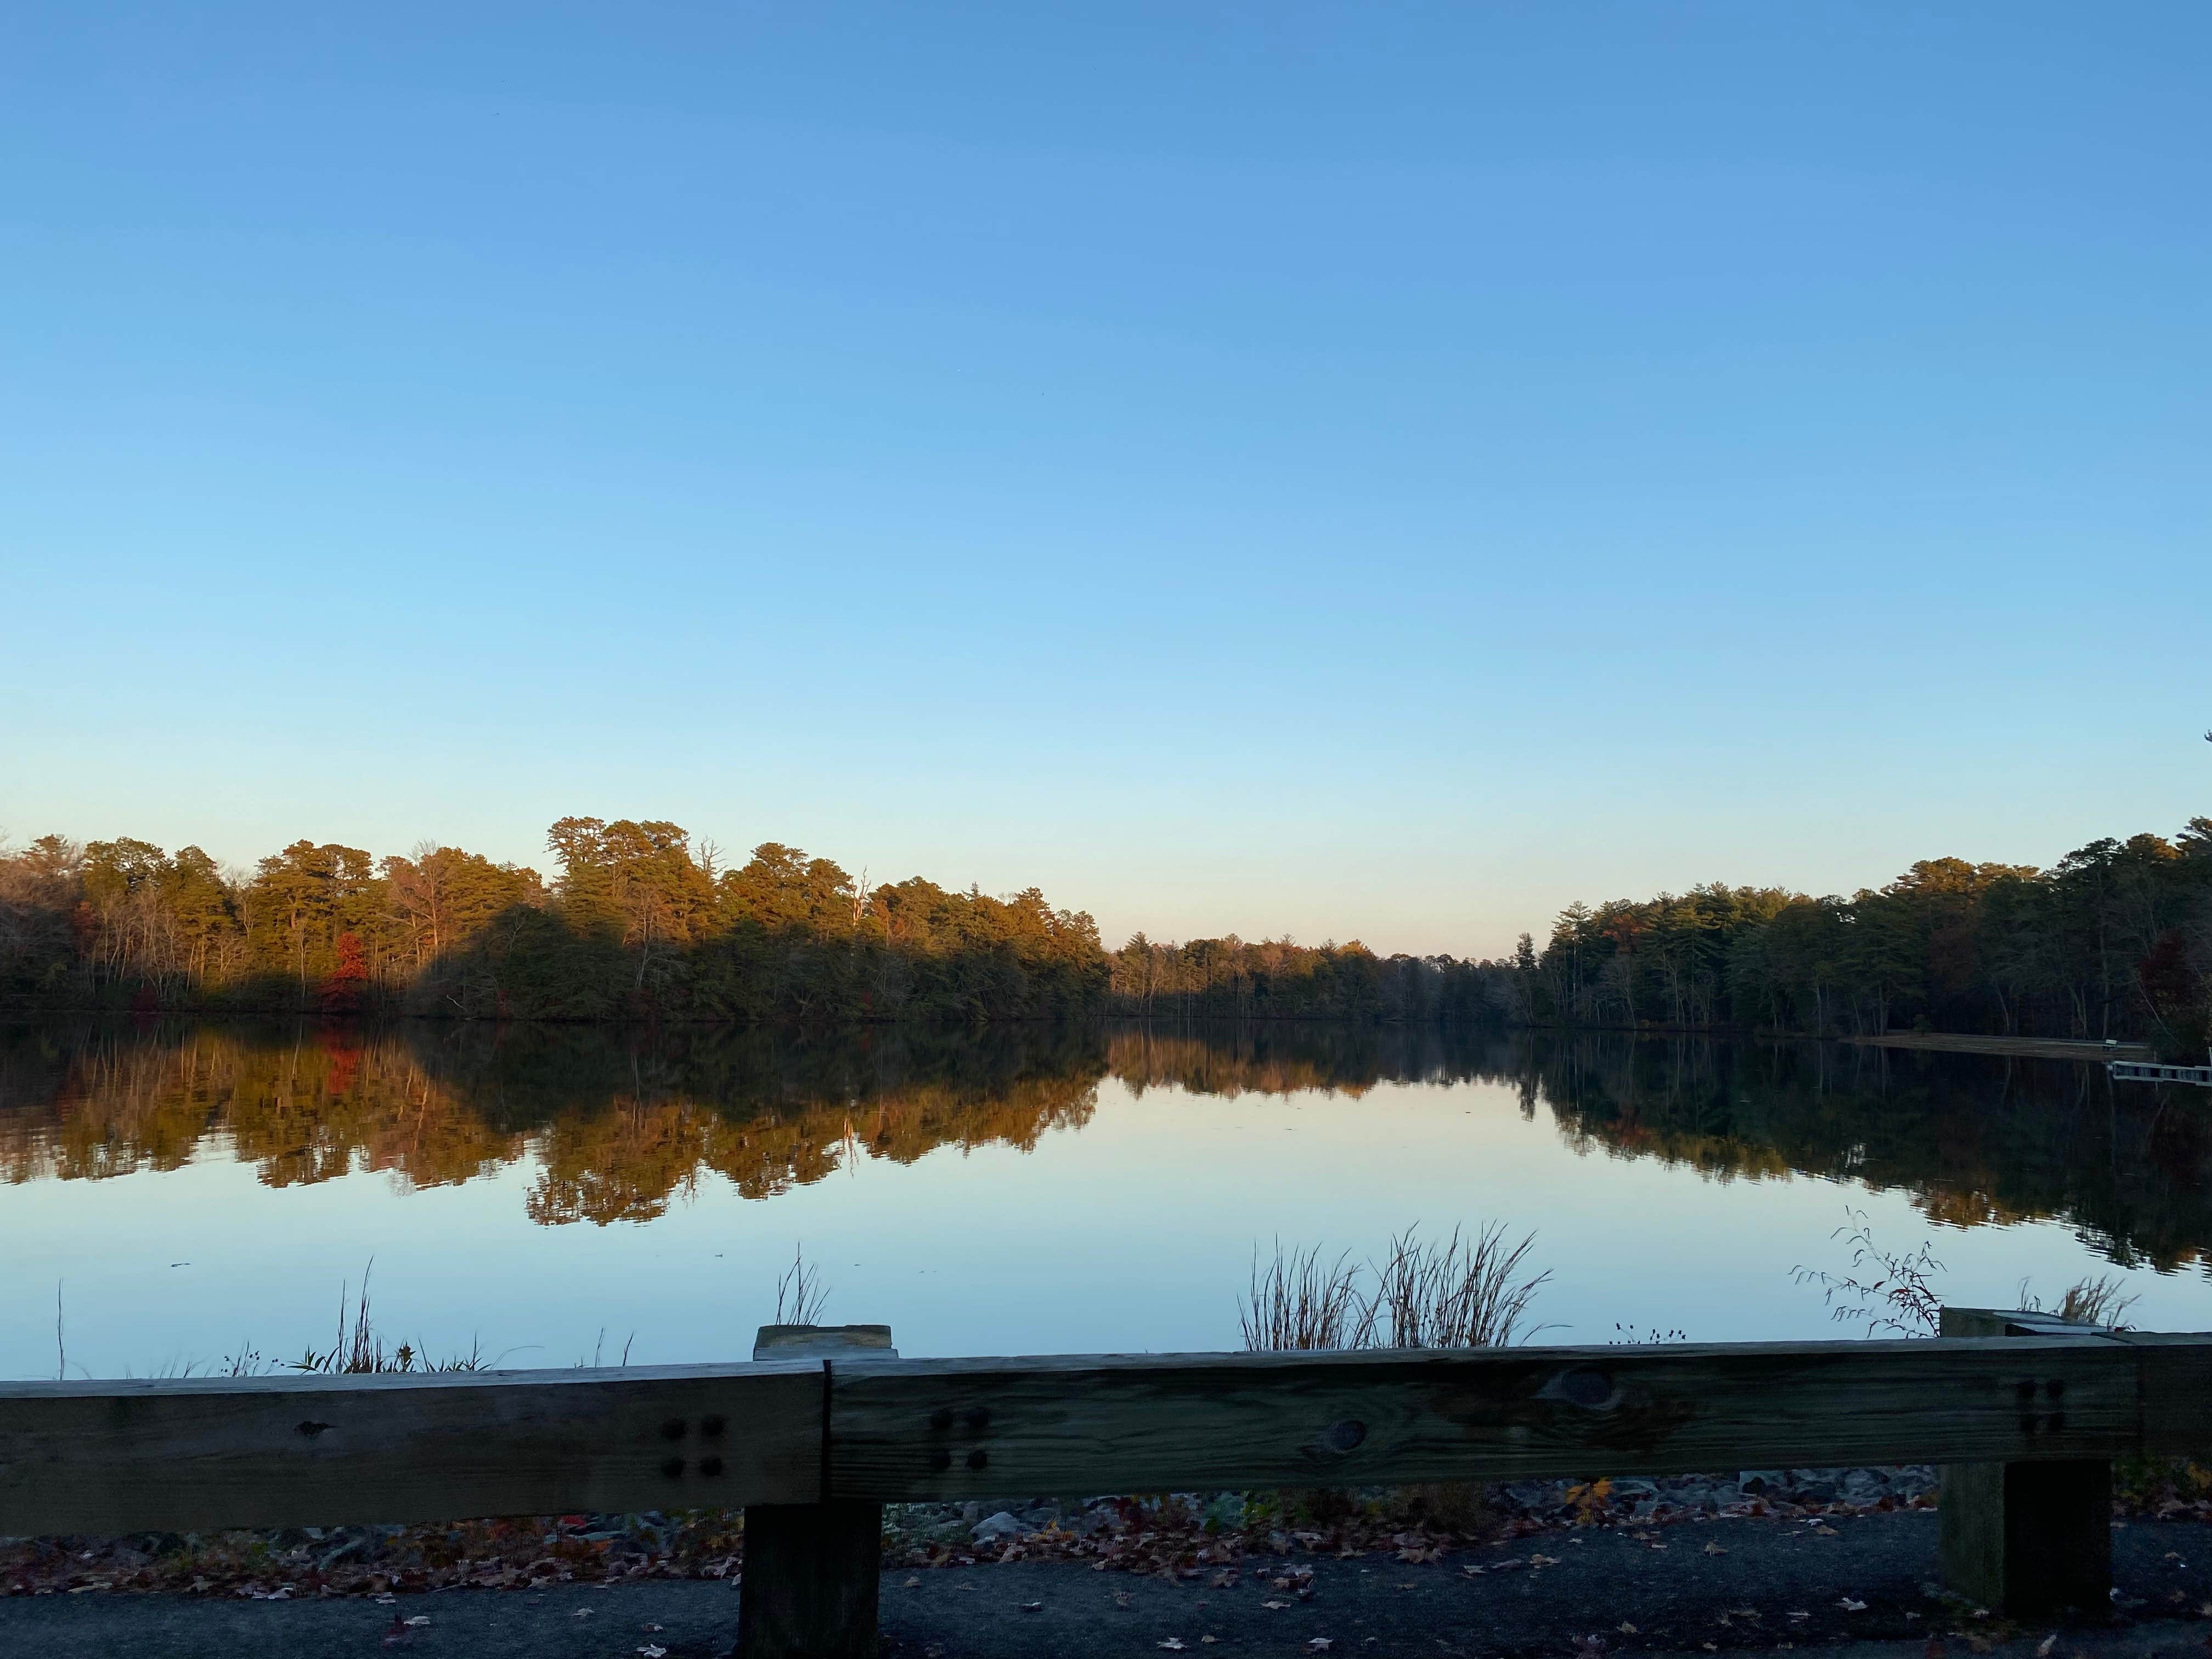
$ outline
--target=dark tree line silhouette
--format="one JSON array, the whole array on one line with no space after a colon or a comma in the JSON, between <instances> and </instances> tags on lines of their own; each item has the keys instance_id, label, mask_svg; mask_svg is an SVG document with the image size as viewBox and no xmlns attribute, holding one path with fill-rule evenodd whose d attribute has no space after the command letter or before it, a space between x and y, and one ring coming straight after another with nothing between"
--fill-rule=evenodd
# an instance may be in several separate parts
<instances>
[{"instance_id":1,"label":"dark tree line silhouette","mask_svg":"<svg viewBox=\"0 0 2212 1659\"><path fill-rule=\"evenodd\" d=\"M1884 888L1817 899L1778 889L1705 885L1681 895L1568 908L1540 951L1524 935L1514 960L1509 1006L1516 1021L1542 1024L1765 1030L1859 1036L1913 1029L1999 1035L2145 1039L2177 1054L2202 1054L2212 1010L2212 821L2197 817L2172 840L2150 834L2092 842L2046 870L1945 858L1919 862Z\"/></svg>"},{"instance_id":2,"label":"dark tree line silhouette","mask_svg":"<svg viewBox=\"0 0 2212 1659\"><path fill-rule=\"evenodd\" d=\"M18 1006L399 1012L489 1018L785 1020L899 1018L1024 1019L1085 1012L1103 999L1109 964L1090 915L1052 907L1036 889L1002 897L947 890L920 878L865 891L836 864L769 842L734 869L673 823L566 817L550 828L555 877L446 847L374 860L364 849L300 840L242 874L227 873L196 846L173 854L135 839L79 845L50 836L0 860L0 995Z\"/></svg>"},{"instance_id":3,"label":"dark tree line silhouette","mask_svg":"<svg viewBox=\"0 0 2212 1659\"><path fill-rule=\"evenodd\" d=\"M1526 934L1508 961L1381 955L1362 945L1219 938L1159 944L1140 933L1109 952L1088 913L1055 908L1036 889L1004 896L947 890L921 878L869 887L834 863L771 842L726 868L714 847L668 822L564 817L550 829L554 875L429 845L402 858L301 840L244 872L226 872L197 846L174 853L131 839L78 844L50 836L0 857L0 1004L15 1007L403 1013L486 1019L702 1020L752 1024L908 1020L978 1023L1114 1014L1175 1019L1275 1018L1361 1023L1653 1027L1865 1036L1909 1029L2050 1036L2145 1038L2176 1054L2202 1050L2212 1024L2212 818L2193 818L2173 840L2150 834L2090 843L2045 870L1944 858L1919 862L1887 886L1842 898L1714 883L1679 895L1568 907L1540 949Z\"/></svg>"}]
</instances>

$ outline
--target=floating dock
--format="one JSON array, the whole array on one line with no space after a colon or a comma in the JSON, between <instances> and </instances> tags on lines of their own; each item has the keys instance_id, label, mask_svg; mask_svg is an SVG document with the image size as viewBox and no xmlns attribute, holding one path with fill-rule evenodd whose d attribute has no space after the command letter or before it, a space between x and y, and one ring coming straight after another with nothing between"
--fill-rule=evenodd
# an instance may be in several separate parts
<instances>
[{"instance_id":1,"label":"floating dock","mask_svg":"<svg viewBox=\"0 0 2212 1659\"><path fill-rule=\"evenodd\" d=\"M2107 1063L2107 1073L2114 1081L2134 1081L2179 1084L2212 1088L2212 1063L2198 1066L2172 1065L2153 1062L2115 1060Z\"/></svg>"}]
</instances>

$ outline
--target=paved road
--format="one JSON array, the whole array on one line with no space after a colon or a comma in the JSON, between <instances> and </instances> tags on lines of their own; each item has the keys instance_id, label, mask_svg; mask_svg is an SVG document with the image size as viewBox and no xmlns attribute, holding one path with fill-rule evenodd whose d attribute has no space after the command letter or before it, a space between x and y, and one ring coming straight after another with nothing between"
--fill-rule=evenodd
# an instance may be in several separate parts
<instances>
[{"instance_id":1,"label":"paved road","mask_svg":"<svg viewBox=\"0 0 2212 1659\"><path fill-rule=\"evenodd\" d=\"M1578 1638L1601 1635L1612 1654L1685 1654L1865 1645L1867 1659L1926 1659L1929 1634L1967 1631L2023 1659L2057 1626L2010 1632L1935 1595L1935 1517L1917 1513L1838 1521L1832 1533L1754 1520L1548 1536L1410 1567L1383 1559L1313 1561L1310 1595L1249 1568L1232 1586L1103 1573L1076 1564L1029 1564L886 1574L882 1620L888 1659L1024 1659L1032 1656L1155 1656L1161 1650L1345 1659L1539 1655L1576 1659ZM672 1659L706 1659L731 1651L738 1595L725 1584L690 1582L529 1593L465 1590L400 1598L390 1606L359 1600L273 1603L91 1593L0 1600L0 1655L9 1659L283 1659L400 1652L432 1659L630 1659L655 1646ZM2068 1625L2048 1659L2142 1659L2183 1653L2206 1659L2212 1622L2191 1616L2212 1599L2212 1525L2124 1526L2114 1534L2123 1623ZM1980 1659L1953 1632L1945 1659Z\"/></svg>"}]
</instances>

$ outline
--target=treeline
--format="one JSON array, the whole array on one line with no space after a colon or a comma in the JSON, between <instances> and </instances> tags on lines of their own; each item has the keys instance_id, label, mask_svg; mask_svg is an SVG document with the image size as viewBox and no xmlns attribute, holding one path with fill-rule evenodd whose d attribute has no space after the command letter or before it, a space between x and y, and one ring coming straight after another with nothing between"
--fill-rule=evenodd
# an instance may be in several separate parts
<instances>
[{"instance_id":1,"label":"treeline","mask_svg":"<svg viewBox=\"0 0 2212 1659\"><path fill-rule=\"evenodd\" d=\"M1901 1030L2149 1041L2169 1053L2201 1055L2212 1029L2212 818L2197 817L2172 841L2151 834L2092 842L2046 869L1942 859L1922 861L1881 890L1818 899L1772 888L1699 887L1682 895L1568 908L1540 952L1524 934L1510 969L1507 1000L1513 1018L1524 1024L1765 1030L1825 1035L1871 1035Z\"/></svg>"},{"instance_id":2,"label":"treeline","mask_svg":"<svg viewBox=\"0 0 2212 1659\"><path fill-rule=\"evenodd\" d=\"M713 845L667 822L563 817L549 830L553 875L436 846L403 858L302 839L246 872L225 871L197 846L173 854L136 839L78 844L50 836L0 858L0 1006L394 1013L493 1019L677 1019L755 1024L915 1020L979 1023L1116 1013L1147 1018L1327 1020L1360 1024L1613 1026L1866 1036L1910 1029L2038 1036L2142 1038L2172 1054L2200 1054L2212 1032L2212 818L2196 817L2172 840L2149 834L2090 843L2046 870L1945 858L1920 862L1883 889L1829 897L1722 884L1564 911L1540 951L1527 934L1508 962L1377 954L1364 945L1213 939L1166 945L1138 934L1109 953L1089 914L1054 908L1036 889L1002 896L946 890L921 878L868 887L834 863L771 842L727 869Z\"/></svg>"},{"instance_id":3,"label":"treeline","mask_svg":"<svg viewBox=\"0 0 2212 1659\"><path fill-rule=\"evenodd\" d=\"M173 854L137 839L78 844L50 836L0 860L0 1000L33 1007L380 1012L489 1018L783 1020L938 1018L975 1021L1044 1018L1094 1009L1104 997L1109 963L1089 915L1053 908L1035 888L1007 897L947 890L920 878L864 891L839 866L771 842L741 866L720 869L714 848L671 823L567 817L550 830L555 877L447 847L376 860L362 848L300 840L245 872L227 872L197 846Z\"/></svg>"},{"instance_id":4,"label":"treeline","mask_svg":"<svg viewBox=\"0 0 2212 1659\"><path fill-rule=\"evenodd\" d=\"M1151 941L1140 931L1113 956L1109 981L1115 1011L1142 1018L1328 1019L1386 1024L1443 1023L1457 1024L1497 1022L1504 1014L1500 965L1448 957L1379 956L1358 942L1309 947L1282 940L1247 943L1234 936L1172 945Z\"/></svg>"},{"instance_id":5,"label":"treeline","mask_svg":"<svg viewBox=\"0 0 2212 1659\"><path fill-rule=\"evenodd\" d=\"M0 1005L39 1008L405 1013L465 1018L709 1020L750 1024L916 1019L972 1023L1120 1013L1337 1019L1370 1023L1495 1020L1503 1013L1496 971L1448 957L1379 957L1364 946L1207 939L1168 946L1138 937L1109 954L1089 914L1054 908L1036 888L1006 896L948 890L921 878L866 888L836 864L771 842L727 869L713 847L672 823L565 817L549 830L553 876L447 847L376 859L362 848L301 840L245 872L227 872L198 846L173 853L131 838L80 844L49 836L0 859Z\"/></svg>"}]
</instances>

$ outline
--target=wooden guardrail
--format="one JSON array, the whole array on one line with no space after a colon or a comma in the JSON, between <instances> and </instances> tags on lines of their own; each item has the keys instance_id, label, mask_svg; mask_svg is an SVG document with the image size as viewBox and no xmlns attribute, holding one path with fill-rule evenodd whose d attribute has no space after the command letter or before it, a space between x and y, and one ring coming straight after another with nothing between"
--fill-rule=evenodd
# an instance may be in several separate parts
<instances>
[{"instance_id":1,"label":"wooden guardrail","mask_svg":"<svg viewBox=\"0 0 2212 1659\"><path fill-rule=\"evenodd\" d=\"M1934 1462L1948 1466L1945 1565L1963 1593L2012 1608L2102 1600L2108 1565L2050 1577L2046 1560L2106 1524L2111 1460L2212 1447L2212 1336L2113 1332L2020 1314L1950 1309L1939 1340L1358 1352L909 1359L893 1357L884 1327L765 1330L754 1364L424 1375L0 1383L0 1534L88 1534L710 1506L749 1508L740 1641L747 1656L872 1654L881 1503L971 1497L1698 1473L1733 1468ZM2042 1466L2075 1466L2075 1477L2035 1478Z\"/></svg>"}]
</instances>

